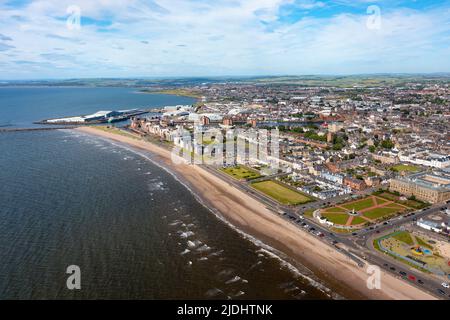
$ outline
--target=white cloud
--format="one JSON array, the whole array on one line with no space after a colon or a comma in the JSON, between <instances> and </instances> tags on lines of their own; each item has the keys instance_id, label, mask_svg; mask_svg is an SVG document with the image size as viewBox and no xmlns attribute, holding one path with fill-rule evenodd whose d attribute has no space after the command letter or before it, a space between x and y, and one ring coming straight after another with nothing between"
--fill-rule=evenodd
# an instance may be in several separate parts
<instances>
[{"instance_id":1,"label":"white cloud","mask_svg":"<svg viewBox=\"0 0 450 320\"><path fill-rule=\"evenodd\" d=\"M450 33L449 8L444 8L422 11L399 9L383 12L381 30L369 30L366 26L367 16L365 10L358 14L338 14L324 18L316 18L312 15L301 16L296 24L283 23L280 10L285 4L310 11L316 8L323 8L326 4L320 1L268 0L156 0L152 1L122 0L76 1L83 17L88 17L91 23L82 25L81 30L69 30L64 19L67 7L73 4L73 0L51 1L39 0L22 9L0 8L0 27L3 33L14 40L9 42L8 54L14 53L14 57L7 56L5 51L0 52L0 58L8 65L3 77L73 77L132 76L251 74L359 73L372 72L417 72L450 71L448 38ZM41 66L37 68L24 68L13 61L28 61ZM59 68L53 69L52 64Z\"/></svg>"}]
</instances>

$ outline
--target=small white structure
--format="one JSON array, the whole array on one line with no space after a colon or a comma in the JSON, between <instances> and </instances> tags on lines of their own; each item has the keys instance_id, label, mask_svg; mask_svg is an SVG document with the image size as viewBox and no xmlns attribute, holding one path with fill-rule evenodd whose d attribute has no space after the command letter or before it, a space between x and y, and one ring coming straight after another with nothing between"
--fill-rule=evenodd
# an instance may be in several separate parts
<instances>
[{"instance_id":1,"label":"small white structure","mask_svg":"<svg viewBox=\"0 0 450 320\"><path fill-rule=\"evenodd\" d=\"M422 219L421 219L417 221L417 226L429 231L433 231L439 233L443 232L442 231L442 227L437 223L430 221Z\"/></svg>"}]
</instances>

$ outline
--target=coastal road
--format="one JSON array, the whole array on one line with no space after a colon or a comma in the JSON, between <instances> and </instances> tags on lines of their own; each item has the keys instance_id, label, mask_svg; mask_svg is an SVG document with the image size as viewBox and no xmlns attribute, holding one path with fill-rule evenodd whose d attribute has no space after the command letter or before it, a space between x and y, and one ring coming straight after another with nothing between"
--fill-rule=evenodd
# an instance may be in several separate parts
<instances>
[{"instance_id":1,"label":"coastal road","mask_svg":"<svg viewBox=\"0 0 450 320\"><path fill-rule=\"evenodd\" d=\"M450 299L450 291L441 286L441 282L427 275L413 269L409 269L406 265L380 253L376 252L370 244L374 236L379 236L383 232L388 232L414 220L435 212L439 211L442 206L435 206L405 217L397 218L391 221L386 226L382 223L372 227L373 229L368 228L358 232L354 235L342 235L333 233L328 229L309 219L307 221L301 214L301 212L308 209L316 209L322 206L336 203L349 198L348 195L337 198L315 202L314 205L304 205L298 208L282 205L273 199L257 191L250 186L248 182L239 181L222 172L215 167L207 165L201 165L204 169L224 180L232 186L239 189L259 201L263 203L272 211L280 215L303 231L312 233L316 235L320 233L325 235L317 238L332 246L337 250L341 252L357 263L361 268L366 263L376 265L400 279L402 279L421 289L429 292L440 299ZM345 245L347 250L343 249L335 245L339 243ZM443 290L444 295L439 293L438 290Z\"/></svg>"},{"instance_id":2,"label":"coastal road","mask_svg":"<svg viewBox=\"0 0 450 320\"><path fill-rule=\"evenodd\" d=\"M386 224L382 223L372 227L359 232L356 236L353 237L355 242L365 254L364 258L369 262L377 265L399 278L401 278L424 290L424 289L442 299L450 299L450 290L443 287L442 284L443 280L440 280L430 275L424 273L401 262L396 260L392 257L377 251L373 246L373 241L378 238L401 229L406 225L412 224L417 220L431 214L439 212L444 207L440 204L414 213L407 214L391 220ZM442 289L442 292L437 291Z\"/></svg>"},{"instance_id":3,"label":"coastal road","mask_svg":"<svg viewBox=\"0 0 450 320\"><path fill-rule=\"evenodd\" d=\"M367 245L370 235L374 234L378 235L375 230L364 230L354 236L343 235L331 233L328 229L309 219L305 219L301 214L302 210L306 210L305 207L310 208L318 208L322 206L334 204L350 197L348 196L320 201L302 206L305 208L291 207L282 205L273 199L259 192L251 187L248 182L239 181L219 170L215 166L201 165L203 169L205 169L230 185L246 193L260 202L267 206L268 209L277 214L304 231L316 235L318 239L344 254L350 259L356 262L361 268L367 263L377 265L399 278L409 281L418 287L422 290L428 291L439 298L448 298L448 294L446 291L443 296L438 293L436 289L445 290L438 282L429 279L418 272L408 269L405 265L375 251ZM415 217L411 216L394 222L394 225L383 225L379 226L380 230L392 230L393 227L401 225L408 221L410 221ZM440 208L430 208L415 216L418 217L428 214ZM415 276L415 281L408 280L407 275ZM405 272L406 278L399 273L400 271ZM416 283L420 279L424 284ZM340 244L345 245L345 249L341 248ZM319 231L324 236L318 236Z\"/></svg>"}]
</instances>

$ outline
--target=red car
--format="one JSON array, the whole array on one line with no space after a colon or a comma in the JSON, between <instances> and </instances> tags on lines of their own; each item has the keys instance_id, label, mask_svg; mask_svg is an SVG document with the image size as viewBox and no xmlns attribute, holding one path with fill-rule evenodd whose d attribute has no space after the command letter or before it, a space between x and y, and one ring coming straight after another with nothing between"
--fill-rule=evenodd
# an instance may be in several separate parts
<instances>
[{"instance_id":1,"label":"red car","mask_svg":"<svg viewBox=\"0 0 450 320\"><path fill-rule=\"evenodd\" d=\"M416 280L416 277L412 275L409 275L408 278L409 280L414 281Z\"/></svg>"}]
</instances>

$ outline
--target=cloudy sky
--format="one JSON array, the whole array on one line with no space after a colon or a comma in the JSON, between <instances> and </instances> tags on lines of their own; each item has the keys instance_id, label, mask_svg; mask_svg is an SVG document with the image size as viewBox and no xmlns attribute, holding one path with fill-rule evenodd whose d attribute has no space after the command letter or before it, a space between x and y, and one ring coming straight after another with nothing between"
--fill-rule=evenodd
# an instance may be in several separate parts
<instances>
[{"instance_id":1,"label":"cloudy sky","mask_svg":"<svg viewBox=\"0 0 450 320\"><path fill-rule=\"evenodd\" d=\"M339 0L333 1L295 0L53 0L0 0L0 79L23 79L101 77L217 76L224 75L341 74L401 72L407 73L450 72L450 0Z\"/></svg>"}]
</instances>

